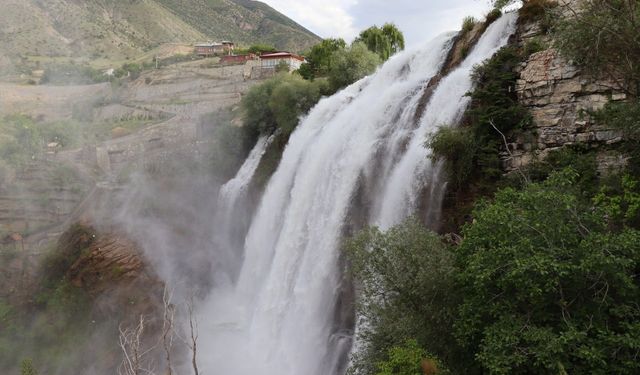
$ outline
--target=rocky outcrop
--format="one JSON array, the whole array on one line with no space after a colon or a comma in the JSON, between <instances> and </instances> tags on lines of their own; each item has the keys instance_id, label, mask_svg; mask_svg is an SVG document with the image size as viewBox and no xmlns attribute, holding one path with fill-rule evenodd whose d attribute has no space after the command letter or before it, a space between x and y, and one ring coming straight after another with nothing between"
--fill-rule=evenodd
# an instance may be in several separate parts
<instances>
[{"instance_id":1,"label":"rocky outcrop","mask_svg":"<svg viewBox=\"0 0 640 375\"><path fill-rule=\"evenodd\" d=\"M75 286L81 288L94 298L94 306L101 314L110 315L115 314L126 317L136 317L142 314L152 314L160 307L163 284L145 264L138 245L124 234L111 231L103 232L93 232L94 237L78 259L71 266L67 272L67 279Z\"/></svg>"},{"instance_id":2,"label":"rocky outcrop","mask_svg":"<svg viewBox=\"0 0 640 375\"><path fill-rule=\"evenodd\" d=\"M610 168L619 168L626 158L610 154L609 146L622 141L622 135L619 130L608 128L596 122L591 114L605 105L608 101L626 100L625 94L615 91L613 83L596 79L585 74L571 62L562 57L556 49L550 48L531 55L518 69L520 76L515 87L520 102L530 111L532 118L532 126L517 135L510 145L510 153L505 151L502 155L505 167L508 172L527 165L535 160L541 160L552 151L566 146L581 145L598 151L599 168L603 171ZM524 46L536 38L546 44L550 44L548 37L541 35L540 28L537 24L520 25L520 31L517 43Z\"/></svg>"}]
</instances>

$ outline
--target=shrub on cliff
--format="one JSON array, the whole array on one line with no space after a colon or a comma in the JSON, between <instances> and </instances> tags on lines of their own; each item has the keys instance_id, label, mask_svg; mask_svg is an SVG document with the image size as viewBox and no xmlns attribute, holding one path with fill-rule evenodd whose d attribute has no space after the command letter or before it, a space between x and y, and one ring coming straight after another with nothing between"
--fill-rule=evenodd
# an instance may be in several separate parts
<instances>
[{"instance_id":1,"label":"shrub on cliff","mask_svg":"<svg viewBox=\"0 0 640 375\"><path fill-rule=\"evenodd\" d=\"M580 2L579 9L571 9L572 14L560 21L555 29L556 44L563 55L572 60L588 72L599 78L613 80L618 88L636 97L640 96L640 44L638 40L638 19L640 19L640 5L639 1L615 0L588 0Z\"/></svg>"}]
</instances>

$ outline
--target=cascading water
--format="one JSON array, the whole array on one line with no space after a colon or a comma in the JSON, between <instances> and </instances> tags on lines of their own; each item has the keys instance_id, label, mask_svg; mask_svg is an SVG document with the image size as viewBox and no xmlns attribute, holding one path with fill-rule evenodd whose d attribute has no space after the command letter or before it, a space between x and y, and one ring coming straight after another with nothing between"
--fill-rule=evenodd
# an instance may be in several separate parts
<instances>
[{"instance_id":1,"label":"cascading water","mask_svg":"<svg viewBox=\"0 0 640 375\"><path fill-rule=\"evenodd\" d=\"M380 202L377 218L367 217L367 221L382 220L391 223L412 212L410 194L417 194L419 186L404 192L396 201L402 203L402 215L392 211L387 221L384 197L389 195L391 183L424 184L424 177L414 178L411 173L427 174L418 167L427 168L414 159L418 154L426 160L426 153L414 149L421 146L427 131L443 123L453 124L468 101L462 96L472 87L469 75L472 65L488 57L503 44L513 29L515 16L507 15L491 25L461 67L443 80L431 99L419 127L415 129L415 112L429 80L439 71L451 46L452 35L444 35L416 51L403 53L390 60L375 74L320 102L301 123L290 139L279 166L267 186L245 240L244 261L235 286L215 288L201 310L200 347L202 366L207 373L233 375L263 374L270 375L324 375L342 372L341 359L350 345L339 345L341 333L335 323L336 309L341 279L339 259L340 243L356 197L368 181L390 181L367 189L375 195L370 200Z\"/></svg>"},{"instance_id":2,"label":"cascading water","mask_svg":"<svg viewBox=\"0 0 640 375\"><path fill-rule=\"evenodd\" d=\"M472 89L471 72L474 66L489 58L500 48L505 45L514 31L517 18L515 13L508 13L491 25L459 67L454 70L440 82L428 104L419 126L411 140L406 152L395 166L390 178L386 182L385 192L378 197L381 208L375 221L383 229L388 228L400 222L415 210L421 191L429 181L433 189L441 188L439 192L434 192L430 195L437 197L442 195L442 184L437 183L439 172L438 166L433 166L429 158L429 150L423 146L426 135L435 131L441 126L454 126L458 123L471 99L464 95ZM429 209L434 210L439 209L439 203L430 205Z\"/></svg>"},{"instance_id":3,"label":"cascading water","mask_svg":"<svg viewBox=\"0 0 640 375\"><path fill-rule=\"evenodd\" d=\"M261 136L258 140L234 178L225 183L219 190L214 221L215 229L214 241L220 253L230 260L226 265L232 269L225 270L232 276L237 273L237 269L241 264L242 252L236 250L242 247L251 214L250 204L247 200L251 181L267 149L274 139L275 135L270 136Z\"/></svg>"}]
</instances>

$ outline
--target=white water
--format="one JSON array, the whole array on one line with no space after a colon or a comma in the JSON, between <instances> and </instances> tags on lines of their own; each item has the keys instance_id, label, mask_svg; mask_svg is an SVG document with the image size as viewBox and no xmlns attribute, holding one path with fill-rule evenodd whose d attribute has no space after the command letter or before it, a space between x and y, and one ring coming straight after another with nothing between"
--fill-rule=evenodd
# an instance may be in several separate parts
<instances>
[{"instance_id":1,"label":"white water","mask_svg":"<svg viewBox=\"0 0 640 375\"><path fill-rule=\"evenodd\" d=\"M393 58L375 74L320 102L301 123L291 137L278 168L268 184L246 238L242 268L235 287L214 289L200 314L200 348L202 367L206 373L230 375L326 375L340 372L341 359L350 345L350 336L336 322L336 306L340 289L341 271L339 259L339 245L360 195L374 194L370 201L378 201L382 218L389 209L376 196L391 194L389 185L380 182L400 183L402 178L413 184L411 176L398 171L426 172L416 170L421 164L413 160L431 124L453 123L455 114L435 115L437 107L447 113L461 111L467 100L461 96L471 87L469 76L471 66L492 54L511 32L513 16L505 16L490 27L465 62L452 75L459 78L442 80L446 92L436 91L416 131L414 115L429 79L437 73L450 47L451 35L442 36L417 51L403 53ZM404 202L402 212L411 213L411 201ZM364 222L371 220L370 213L364 212ZM417 186L407 191L407 196L419 190ZM401 217L393 211L395 221Z\"/></svg>"},{"instance_id":2,"label":"white water","mask_svg":"<svg viewBox=\"0 0 640 375\"><path fill-rule=\"evenodd\" d=\"M228 210L232 210L240 196L245 193L266 150L273 140L275 136L261 136L234 178L230 180L221 187L218 199L219 207L223 207Z\"/></svg>"},{"instance_id":3,"label":"white water","mask_svg":"<svg viewBox=\"0 0 640 375\"><path fill-rule=\"evenodd\" d=\"M237 250L242 247L251 215L250 205L248 201L248 189L263 156L275 137L276 136L261 136L243 164L234 177L222 186L219 191L216 208L216 213L213 221L214 231L213 241L217 248L216 254L224 260L225 274L229 277L225 278L220 275L216 278L218 282L231 283L237 273L241 263L242 252Z\"/></svg>"},{"instance_id":4,"label":"white water","mask_svg":"<svg viewBox=\"0 0 640 375\"><path fill-rule=\"evenodd\" d=\"M428 104L419 126L411 140L407 151L392 172L382 195L378 197L382 207L374 223L385 229L397 224L413 212L417 206L421 191L427 183L431 183L431 188L438 191L432 191L431 197L441 197L443 184L438 183L439 166L433 166L429 159L429 150L424 147L425 136L436 131L440 126L454 126L458 123L471 99L464 95L472 89L471 73L474 66L489 58L500 48L505 45L514 31L517 17L514 11L505 15L490 25L471 52L458 68L453 71L441 81ZM432 205L432 209L439 208Z\"/></svg>"}]
</instances>

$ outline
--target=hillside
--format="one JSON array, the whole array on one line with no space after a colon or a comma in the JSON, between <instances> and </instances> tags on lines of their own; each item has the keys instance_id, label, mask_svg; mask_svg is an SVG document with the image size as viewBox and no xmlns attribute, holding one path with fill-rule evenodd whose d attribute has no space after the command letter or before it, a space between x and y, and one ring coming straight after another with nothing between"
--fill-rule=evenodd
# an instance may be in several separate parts
<instances>
[{"instance_id":1,"label":"hillside","mask_svg":"<svg viewBox=\"0 0 640 375\"><path fill-rule=\"evenodd\" d=\"M47 61L71 58L87 61L122 61L152 50L164 43L193 43L199 41L229 39L239 44L268 43L280 49L299 51L317 42L319 38L312 33L264 3L248 0L15 0L0 0L3 10L0 14L0 68L30 61Z\"/></svg>"}]
</instances>

